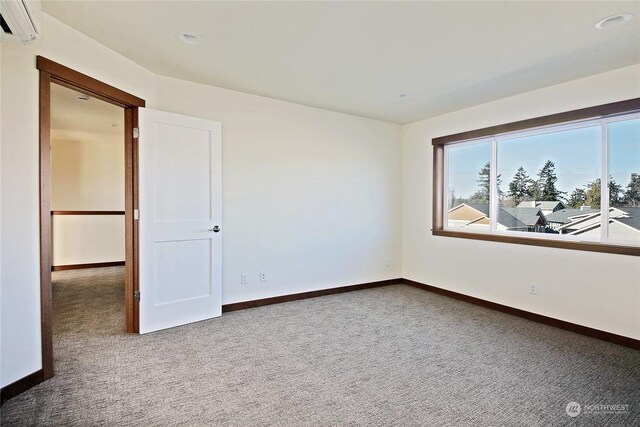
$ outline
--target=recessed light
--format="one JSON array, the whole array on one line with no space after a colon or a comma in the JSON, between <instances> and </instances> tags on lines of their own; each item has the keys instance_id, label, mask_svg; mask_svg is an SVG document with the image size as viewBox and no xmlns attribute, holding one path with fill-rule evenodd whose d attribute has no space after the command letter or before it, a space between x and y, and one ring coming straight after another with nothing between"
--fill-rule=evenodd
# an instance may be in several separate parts
<instances>
[{"instance_id":1,"label":"recessed light","mask_svg":"<svg viewBox=\"0 0 640 427\"><path fill-rule=\"evenodd\" d=\"M632 19L633 15L629 13L625 13L619 14L609 16L602 19L595 24L596 29L600 29L609 28L623 25Z\"/></svg>"},{"instance_id":2,"label":"recessed light","mask_svg":"<svg viewBox=\"0 0 640 427\"><path fill-rule=\"evenodd\" d=\"M176 37L183 42L189 44L200 44L203 42L202 38L198 35L194 33L188 32L181 32L183 33L178 33L177 32Z\"/></svg>"}]
</instances>

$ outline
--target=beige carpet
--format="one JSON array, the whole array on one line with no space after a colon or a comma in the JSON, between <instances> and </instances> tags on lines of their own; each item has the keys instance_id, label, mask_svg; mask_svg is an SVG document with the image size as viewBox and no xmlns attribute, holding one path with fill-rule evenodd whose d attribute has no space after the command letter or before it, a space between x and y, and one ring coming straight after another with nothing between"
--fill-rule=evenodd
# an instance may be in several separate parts
<instances>
[{"instance_id":1,"label":"beige carpet","mask_svg":"<svg viewBox=\"0 0 640 427\"><path fill-rule=\"evenodd\" d=\"M112 426L273 426L371 426L428 426L640 425L640 352L509 316L402 285L348 293L229 313L220 318L142 336L123 334L123 269L115 268L58 272L54 276L54 340L56 377L3 404L1 425ZM608 413L588 405L630 405L623 413ZM571 400L582 404L582 413L573 419L566 414L565 407Z\"/></svg>"}]
</instances>

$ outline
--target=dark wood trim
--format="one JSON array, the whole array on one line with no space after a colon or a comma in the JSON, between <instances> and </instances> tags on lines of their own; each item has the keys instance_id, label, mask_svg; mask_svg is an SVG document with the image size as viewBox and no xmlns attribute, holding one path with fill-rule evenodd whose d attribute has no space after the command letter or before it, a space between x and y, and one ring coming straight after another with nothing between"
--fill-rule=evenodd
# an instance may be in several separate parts
<instances>
[{"instance_id":1,"label":"dark wood trim","mask_svg":"<svg viewBox=\"0 0 640 427\"><path fill-rule=\"evenodd\" d=\"M125 329L127 333L134 333L134 320L132 315L134 303L134 296L132 291L133 285L132 276L133 278L133 264L130 262L125 264L125 296L124 300L126 316L125 317ZM125 211L130 214L125 216L125 241L132 241L133 237L133 227L132 202L133 186L125 185ZM133 134L124 134L125 166L125 181L133 181L133 165L132 144ZM125 129L133 128L132 114L132 110L127 108L124 112ZM125 249L125 259L132 260L132 253L133 245L127 245Z\"/></svg>"},{"instance_id":2,"label":"dark wood trim","mask_svg":"<svg viewBox=\"0 0 640 427\"><path fill-rule=\"evenodd\" d=\"M8 400L37 385L44 381L44 374L42 369L39 370L16 381L3 387L0 392L0 396L1 404L3 404Z\"/></svg>"},{"instance_id":3,"label":"dark wood trim","mask_svg":"<svg viewBox=\"0 0 640 427\"><path fill-rule=\"evenodd\" d=\"M37 55L36 66L40 73L40 232L40 276L41 298L41 321L43 380L53 377L53 360L51 298L52 245L51 236L51 182L50 147L50 117L51 111L50 98L51 84L55 83L85 93L123 108L125 119L124 137L125 141L125 192L130 195L125 202L125 265L128 267L125 274L125 315L127 332L138 332L138 303L133 300L133 293L137 285L137 251L138 241L137 228L133 219L133 206L132 195L137 193L137 163L132 162L134 157L133 128L137 126L137 108L145 106L145 101L135 96L43 57ZM80 215L87 214L76 212L67 214ZM96 210L90 214L98 214Z\"/></svg>"},{"instance_id":4,"label":"dark wood trim","mask_svg":"<svg viewBox=\"0 0 640 427\"><path fill-rule=\"evenodd\" d=\"M635 339L584 326L519 309L474 297L407 279L401 279L401 283L423 290L431 292L468 303L494 310L565 330L598 339L610 342L635 349L640 351L640 340Z\"/></svg>"},{"instance_id":5,"label":"dark wood trim","mask_svg":"<svg viewBox=\"0 0 640 427\"><path fill-rule=\"evenodd\" d=\"M52 319L51 267L52 263L52 223L50 214L51 208L51 168L50 121L50 111L51 77L49 73L41 71L39 81L39 139L39 146L40 150L39 161L40 174L39 179L40 214L40 266L41 288L40 296L41 306L41 335L42 357L42 374L44 381L54 376L53 360Z\"/></svg>"},{"instance_id":6,"label":"dark wood trim","mask_svg":"<svg viewBox=\"0 0 640 427\"><path fill-rule=\"evenodd\" d=\"M277 304L305 299L361 290L374 288L397 284L401 283L402 279L391 279L387 280L366 283L306 292L286 295L256 300L227 304L222 306L223 313L268 305Z\"/></svg>"},{"instance_id":7,"label":"dark wood trim","mask_svg":"<svg viewBox=\"0 0 640 427\"><path fill-rule=\"evenodd\" d=\"M134 255L137 247L137 221L134 220L134 209L138 207L135 206L134 197L137 187L137 168L135 164L133 129L138 126L137 119L137 108L125 108L124 115L125 129L131 129L131 131L126 131L124 136L125 148L125 181L131 184L125 185L125 240L131 243L126 245L125 252L126 265L125 284L125 311L127 314L125 317L125 330L129 333L138 333L138 326L137 313L138 305L134 298L134 291L137 290L136 285L137 257Z\"/></svg>"},{"instance_id":8,"label":"dark wood trim","mask_svg":"<svg viewBox=\"0 0 640 427\"><path fill-rule=\"evenodd\" d=\"M548 247L596 252L624 255L636 256L640 256L640 247L620 245L615 245L593 242L582 242L528 237L511 236L485 233L478 233L443 230L432 230L433 236L441 236L506 243L519 244L535 246Z\"/></svg>"},{"instance_id":9,"label":"dark wood trim","mask_svg":"<svg viewBox=\"0 0 640 427\"><path fill-rule=\"evenodd\" d=\"M432 226L434 230L441 230L444 226L445 193L444 184L444 146L433 145L433 181Z\"/></svg>"},{"instance_id":10,"label":"dark wood trim","mask_svg":"<svg viewBox=\"0 0 640 427\"><path fill-rule=\"evenodd\" d=\"M403 278L399 278L348 286L307 292L223 305L222 309L223 313L275 304L283 303L317 297L398 284L403 284L434 293L501 312L587 336L640 350L640 340L611 333L561 320L485 300Z\"/></svg>"},{"instance_id":11,"label":"dark wood trim","mask_svg":"<svg viewBox=\"0 0 640 427\"><path fill-rule=\"evenodd\" d=\"M62 265L52 266L51 271L56 271L73 270L80 269L97 268L106 267L121 266L125 266L125 261L115 261L113 262L108 262L92 263L80 264Z\"/></svg>"},{"instance_id":12,"label":"dark wood trim","mask_svg":"<svg viewBox=\"0 0 640 427\"><path fill-rule=\"evenodd\" d=\"M637 110L640 111L640 97L626 100L564 112L493 126L475 130L434 138L432 140L432 145L444 145L467 140L497 135L499 134L552 125L567 122L605 117L623 113L629 113Z\"/></svg>"},{"instance_id":13,"label":"dark wood trim","mask_svg":"<svg viewBox=\"0 0 640 427\"><path fill-rule=\"evenodd\" d=\"M130 136L131 147L127 152L127 159L130 159L131 167L131 182L134 184L127 187L131 189L129 216L131 223L127 225L128 229L133 233L131 240L131 246L127 246L127 259L129 264L132 265L132 269L127 276L126 289L126 294L131 300L128 310L129 315L133 322L132 329L127 329L128 332L139 333L139 302L134 301L133 297L135 293L139 291L139 221L133 219L133 210L139 209L138 201L139 185L138 138L134 138L131 131ZM130 108L125 111L130 114L131 128L139 128L139 113L138 108Z\"/></svg>"},{"instance_id":14,"label":"dark wood trim","mask_svg":"<svg viewBox=\"0 0 640 427\"><path fill-rule=\"evenodd\" d=\"M50 74L57 84L84 92L113 104L126 108L131 107L144 107L146 101L112 86L67 67L41 56L36 56L36 68L41 71Z\"/></svg>"},{"instance_id":15,"label":"dark wood trim","mask_svg":"<svg viewBox=\"0 0 640 427\"><path fill-rule=\"evenodd\" d=\"M125 215L125 211L69 211L55 210L51 211L51 215L97 215L95 216L102 215Z\"/></svg>"}]
</instances>

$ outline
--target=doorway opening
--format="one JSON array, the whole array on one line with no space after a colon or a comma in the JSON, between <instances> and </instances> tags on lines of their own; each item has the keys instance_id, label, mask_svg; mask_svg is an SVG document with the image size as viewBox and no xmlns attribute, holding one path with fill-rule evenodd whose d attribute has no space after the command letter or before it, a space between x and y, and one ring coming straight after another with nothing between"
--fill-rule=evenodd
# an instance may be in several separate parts
<instances>
[{"instance_id":1,"label":"doorway opening","mask_svg":"<svg viewBox=\"0 0 640 427\"><path fill-rule=\"evenodd\" d=\"M131 333L139 332L138 307L135 297L138 290L138 231L135 216L137 209L137 141L133 134L138 122L138 107L145 107L145 101L109 85L42 57L38 56L36 66L40 72L40 260L42 359L42 381L53 377L52 271L94 266L101 262L120 265L124 262L124 305L125 331ZM72 148L78 148L79 117L71 113L66 119L59 116L57 111L52 115L52 99L57 107L60 102L84 101L77 98L93 98L101 103L98 107L115 114L108 125L123 145L123 151L120 155L120 182L124 184L124 196L117 209L106 207L105 200L111 198L110 206L117 205L117 191L109 195L91 194L91 188L79 200L77 192L67 191L70 184L64 180L70 172L95 178L94 170L74 170L63 165L74 157ZM83 228L99 233L120 228L124 234L124 251L118 252L119 241L110 239L109 248L95 246L77 251L79 243L91 233L77 233ZM108 143L100 148L106 157L119 157ZM85 155L95 161L96 147L84 145ZM105 166L99 161L88 169ZM65 185L52 187L53 179ZM86 209L90 203L101 208ZM105 257L120 257L108 262ZM72 125L63 125L65 120L72 121ZM72 208L63 208L64 203ZM120 118L114 119L119 112Z\"/></svg>"},{"instance_id":2,"label":"doorway opening","mask_svg":"<svg viewBox=\"0 0 640 427\"><path fill-rule=\"evenodd\" d=\"M53 345L59 364L56 369L74 369L64 360L79 357L89 339L96 336L117 334L124 332L125 208L124 115L123 108L54 83L51 87L50 155L51 159L52 287Z\"/></svg>"}]
</instances>

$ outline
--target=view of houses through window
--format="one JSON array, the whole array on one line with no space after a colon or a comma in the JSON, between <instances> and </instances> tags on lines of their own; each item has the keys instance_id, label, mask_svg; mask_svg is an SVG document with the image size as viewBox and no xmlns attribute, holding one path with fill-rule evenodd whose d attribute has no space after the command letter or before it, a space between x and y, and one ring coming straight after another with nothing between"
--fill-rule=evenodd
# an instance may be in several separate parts
<instances>
[{"instance_id":1,"label":"view of houses through window","mask_svg":"<svg viewBox=\"0 0 640 427\"><path fill-rule=\"evenodd\" d=\"M543 233L546 237L640 245L640 117L635 114L612 118L519 132L447 145L445 149L445 187L447 191L446 228L474 232L496 232ZM608 186L602 190L602 178L608 175Z\"/></svg>"}]
</instances>

